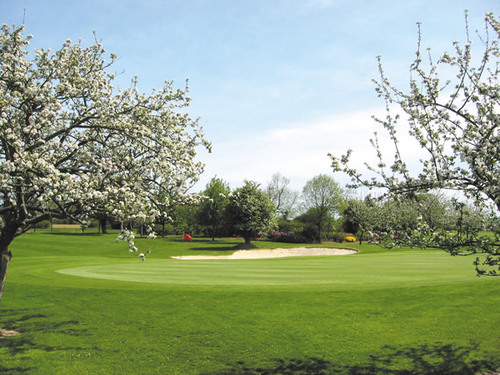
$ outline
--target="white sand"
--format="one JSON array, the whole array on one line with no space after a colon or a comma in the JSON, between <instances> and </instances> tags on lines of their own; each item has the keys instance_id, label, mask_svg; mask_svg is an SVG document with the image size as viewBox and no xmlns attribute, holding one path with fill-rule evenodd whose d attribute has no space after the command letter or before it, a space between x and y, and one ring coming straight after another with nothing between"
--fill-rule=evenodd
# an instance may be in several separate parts
<instances>
[{"instance_id":1,"label":"white sand","mask_svg":"<svg viewBox=\"0 0 500 375\"><path fill-rule=\"evenodd\" d=\"M357 253L356 250L349 249L327 248L311 248L302 247L298 248L290 248L268 249L244 250L235 251L232 255L227 255L189 256L176 256L171 258L185 260L196 260L231 259L235 260L240 259L264 259L286 257L311 256L322 256L329 255L327 256L340 255L348 255Z\"/></svg>"}]
</instances>

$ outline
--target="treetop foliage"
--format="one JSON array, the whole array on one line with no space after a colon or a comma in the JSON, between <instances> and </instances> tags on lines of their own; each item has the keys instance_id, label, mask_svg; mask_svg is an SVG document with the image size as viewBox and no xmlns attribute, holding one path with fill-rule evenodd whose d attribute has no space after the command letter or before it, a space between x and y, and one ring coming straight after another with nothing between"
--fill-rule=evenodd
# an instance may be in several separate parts
<instances>
[{"instance_id":1,"label":"treetop foliage","mask_svg":"<svg viewBox=\"0 0 500 375\"><path fill-rule=\"evenodd\" d=\"M244 237L246 243L255 238L262 232L273 230L276 224L276 210L275 206L271 201L269 197L264 191L260 189L258 183L251 181L245 181L245 184L231 193L226 210L228 220L234 233Z\"/></svg>"}]
</instances>

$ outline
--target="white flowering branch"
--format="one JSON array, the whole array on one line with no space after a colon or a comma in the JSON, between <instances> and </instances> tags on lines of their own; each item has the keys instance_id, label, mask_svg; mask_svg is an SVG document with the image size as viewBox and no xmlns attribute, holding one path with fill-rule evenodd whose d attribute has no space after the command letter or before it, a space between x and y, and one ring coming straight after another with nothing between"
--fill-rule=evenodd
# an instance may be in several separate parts
<instances>
[{"instance_id":1,"label":"white flowering branch","mask_svg":"<svg viewBox=\"0 0 500 375\"><path fill-rule=\"evenodd\" d=\"M3 25L0 34L0 219L0 254L8 254L8 247L13 238L45 219L68 217L83 223L91 217L108 217L124 222L152 223L159 217L169 216L167 210L172 202L188 199L187 190L203 170L203 165L195 160L197 148L201 145L210 151L210 146L196 120L191 119L185 110L190 100L186 90L176 90L168 80L162 88L147 95L139 92L134 82L129 89L117 90L113 87L115 75L108 71L117 57L112 54L105 59L106 51L98 41L87 47L67 41L56 51L37 49L31 57L28 48L31 37L23 34L24 26L11 28ZM124 234L132 249L131 234ZM0 278L7 268L0 267Z\"/></svg>"},{"instance_id":2,"label":"white flowering branch","mask_svg":"<svg viewBox=\"0 0 500 375\"><path fill-rule=\"evenodd\" d=\"M377 94L385 101L387 114L385 118L376 120L388 134L394 146L394 160L390 163L386 162L377 141L372 142L379 161L377 167L368 168L375 176L368 180L361 172L350 166L351 151L340 157L331 155L334 172L344 172L352 178L352 187L386 188L390 194L413 196L418 193L435 189L451 189L461 191L477 202L491 202L500 212L500 118L498 114L500 107L500 46L500 24L492 14L486 14L484 35L478 35L479 42L484 49L478 60L473 57L473 45L468 35L465 45L453 42L454 54L445 53L434 62L429 50L426 59L421 49L422 38L419 24L418 45L416 57L410 68L411 78L408 92L399 89L392 84L385 73L379 56L380 79L375 81ZM427 152L428 158L420 160L422 168L418 175L412 175L400 151L398 131L403 120L407 122L409 133L421 148ZM500 269L498 237L487 247L483 240L469 245L476 253L481 247L489 257L486 263ZM404 116L394 115L394 107L398 108ZM441 76L452 76L454 80L442 80ZM467 245L457 240L457 249ZM443 248L451 248L443 242ZM466 12L466 30L468 25Z\"/></svg>"}]
</instances>

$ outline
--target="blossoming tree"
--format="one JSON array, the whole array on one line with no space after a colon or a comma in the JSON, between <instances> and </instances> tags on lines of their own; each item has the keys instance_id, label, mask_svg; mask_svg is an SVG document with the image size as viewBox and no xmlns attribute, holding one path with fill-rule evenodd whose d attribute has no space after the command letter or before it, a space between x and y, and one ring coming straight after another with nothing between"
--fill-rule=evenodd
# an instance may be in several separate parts
<instances>
[{"instance_id":1,"label":"blossoming tree","mask_svg":"<svg viewBox=\"0 0 500 375\"><path fill-rule=\"evenodd\" d=\"M482 53L476 58L474 46L469 36L467 17L466 22L467 40L465 44L454 42L454 53L445 52L435 61L429 52L426 58L420 47L421 41L420 28L417 55L410 68L411 77L409 91L403 91L392 84L385 73L379 58L380 80L375 81L378 95L385 100L388 115L383 119L376 119L386 131L394 146L394 160L388 166L377 138L372 141L378 160L377 166L368 166L375 175L371 180L350 166L349 160L351 151L340 157L331 156L334 171L346 173L351 176L354 186L361 186L387 188L391 193L413 196L418 192L436 189L451 189L461 191L480 204L490 202L494 210L500 211L500 124L498 112L500 108L500 86L499 82L500 64L500 24L492 14L486 14L484 33L477 35ZM437 233L424 225L410 242L443 248L453 254L464 253L487 253L484 264L490 268L479 268L479 260L475 261L478 274L488 273L494 276L500 268L500 234L496 232L496 239L481 235L463 237L452 233ZM409 133L421 148L427 152L428 159L421 159L422 169L418 175L413 174L403 157L399 133L402 119L409 125ZM400 111L394 114L394 106Z\"/></svg>"},{"instance_id":2,"label":"blossoming tree","mask_svg":"<svg viewBox=\"0 0 500 375\"><path fill-rule=\"evenodd\" d=\"M13 239L43 220L67 217L84 223L86 218L105 214L121 221L133 221L146 224L163 215L173 200L188 200L187 187L197 179L203 168L202 164L195 161L197 147L201 145L210 151L210 146L196 120L192 120L184 109L189 103L186 90L174 90L171 82L166 81L164 87L147 95L139 92L134 82L129 89L119 90L113 87L115 76L108 71L117 56L105 57L106 52L98 41L87 47L67 40L58 51L35 50L32 57L28 49L31 36L24 36L24 26L11 28L3 25L0 36L0 299L2 294L11 255L9 245Z\"/></svg>"}]
</instances>

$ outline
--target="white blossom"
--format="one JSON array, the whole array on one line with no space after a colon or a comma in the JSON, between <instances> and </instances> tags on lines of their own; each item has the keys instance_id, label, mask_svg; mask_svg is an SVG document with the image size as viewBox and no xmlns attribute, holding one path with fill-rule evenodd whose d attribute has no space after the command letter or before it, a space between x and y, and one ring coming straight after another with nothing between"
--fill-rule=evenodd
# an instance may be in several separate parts
<instances>
[{"instance_id":1,"label":"white blossom","mask_svg":"<svg viewBox=\"0 0 500 375\"><path fill-rule=\"evenodd\" d=\"M168 209L177 202L197 200L185 192L202 172L203 166L194 160L200 145L210 150L210 144L204 137L198 123L186 114L184 108L189 102L186 91L174 89L169 81L161 88L148 95L139 92L136 87L119 90L113 88L114 73L108 71L116 58L114 54L106 61L104 48L98 43L86 47L68 40L57 51L39 50L29 53L29 38L23 36L24 27L11 28L5 25L0 29L0 188L4 198L0 202L0 219L10 227L2 227L3 232L16 233L51 217L69 217L83 223L88 218L104 216L123 222L151 223L161 217L168 217ZM132 231L124 231L116 241L128 241L130 251L137 252ZM12 239L5 236L8 245Z\"/></svg>"}]
</instances>

